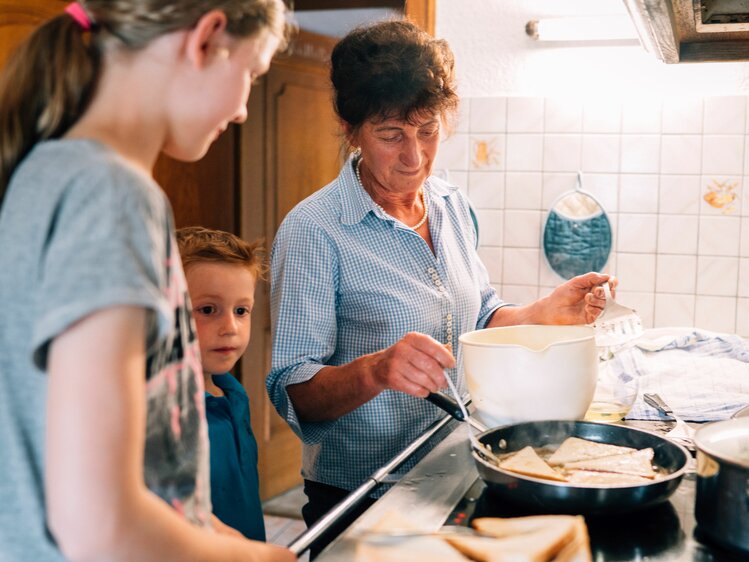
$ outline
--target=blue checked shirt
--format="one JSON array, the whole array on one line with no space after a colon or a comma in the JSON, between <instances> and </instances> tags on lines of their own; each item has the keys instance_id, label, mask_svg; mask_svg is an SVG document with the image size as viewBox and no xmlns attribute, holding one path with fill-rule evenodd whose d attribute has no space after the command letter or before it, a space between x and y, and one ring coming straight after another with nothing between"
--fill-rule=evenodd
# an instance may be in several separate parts
<instances>
[{"instance_id":1,"label":"blue checked shirt","mask_svg":"<svg viewBox=\"0 0 749 562\"><path fill-rule=\"evenodd\" d=\"M459 334L484 327L494 311L502 305L475 250L476 235L467 200L456 187L430 176L424 188L429 210L429 226L435 251L415 232L380 210L356 179L352 159L348 160L335 180L297 205L285 218L274 241L271 258L271 302L273 333L272 369L266 380L269 396L277 410L304 442L302 474L305 478L352 491L408 445L443 413L427 401L391 389L334 421L308 423L299 420L285 387L310 380L322 367L342 365L391 346L410 331L421 332L457 350ZM456 368L448 372L462 394L463 387L460 352ZM414 459L402 468L409 469L418 459Z\"/></svg>"}]
</instances>

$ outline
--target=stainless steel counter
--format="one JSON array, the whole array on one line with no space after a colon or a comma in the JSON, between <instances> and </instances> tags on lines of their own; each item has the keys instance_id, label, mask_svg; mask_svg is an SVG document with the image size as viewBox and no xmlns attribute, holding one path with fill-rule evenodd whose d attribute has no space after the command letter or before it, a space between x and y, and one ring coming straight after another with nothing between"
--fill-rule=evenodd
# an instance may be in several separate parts
<instances>
[{"instance_id":1,"label":"stainless steel counter","mask_svg":"<svg viewBox=\"0 0 749 562\"><path fill-rule=\"evenodd\" d=\"M351 562L355 556L353 536L358 532L370 529L381 521L396 514L404 514L411 521L417 521L424 531L433 531L441 527L453 508L479 477L469 451L467 425L457 422L451 422L435 437L439 438L444 435L443 440L377 502L359 518L315 559L321 562L341 561Z\"/></svg>"}]
</instances>

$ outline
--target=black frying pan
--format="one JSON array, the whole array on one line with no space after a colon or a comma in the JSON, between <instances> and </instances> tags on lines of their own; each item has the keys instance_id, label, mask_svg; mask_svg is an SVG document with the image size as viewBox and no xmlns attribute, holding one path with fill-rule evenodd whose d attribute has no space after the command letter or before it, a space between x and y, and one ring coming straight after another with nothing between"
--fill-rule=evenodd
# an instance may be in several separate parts
<instances>
[{"instance_id":1,"label":"black frying pan","mask_svg":"<svg viewBox=\"0 0 749 562\"><path fill-rule=\"evenodd\" d=\"M584 421L555 420L520 423L489 429L476 436L480 442L491 447L492 451L498 455L517 451L529 445L535 447L558 446L568 437L577 437L593 441L641 449L651 447L654 451L654 464L666 471L667 475L647 484L610 487L573 485L526 476L504 470L475 451L472 452L478 472L491 492L503 500L532 512L545 513L599 514L631 511L656 505L667 500L679 485L691 457L685 448L653 433L620 425ZM440 400L429 400L438 405L455 401L443 394ZM451 415L455 409L444 408Z\"/></svg>"}]
</instances>

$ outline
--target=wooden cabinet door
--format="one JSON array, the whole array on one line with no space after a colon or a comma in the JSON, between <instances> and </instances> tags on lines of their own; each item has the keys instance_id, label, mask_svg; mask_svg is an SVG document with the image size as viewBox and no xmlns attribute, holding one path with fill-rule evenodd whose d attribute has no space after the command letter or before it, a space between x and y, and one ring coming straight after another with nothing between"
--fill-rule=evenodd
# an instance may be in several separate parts
<instances>
[{"instance_id":1,"label":"wooden cabinet door","mask_svg":"<svg viewBox=\"0 0 749 562\"><path fill-rule=\"evenodd\" d=\"M46 20L63 13L68 0L0 0L0 67L4 66L8 57L15 47L37 27Z\"/></svg>"},{"instance_id":2,"label":"wooden cabinet door","mask_svg":"<svg viewBox=\"0 0 749 562\"><path fill-rule=\"evenodd\" d=\"M240 196L242 235L248 239L264 236L268 250L283 218L294 205L335 178L342 162L341 140L332 106L327 63L334 40L302 32L295 42L295 54L279 58L268 73L256 86L250 97L250 117L243 130L242 151L240 159L242 188ZM250 347L242 363L243 382L250 396L253 428L259 446L259 469L262 498L269 498L300 483L301 443L285 422L278 416L268 398L265 388L265 377L270 369L271 336L270 329L269 286L265 282L257 287Z\"/></svg>"}]
</instances>

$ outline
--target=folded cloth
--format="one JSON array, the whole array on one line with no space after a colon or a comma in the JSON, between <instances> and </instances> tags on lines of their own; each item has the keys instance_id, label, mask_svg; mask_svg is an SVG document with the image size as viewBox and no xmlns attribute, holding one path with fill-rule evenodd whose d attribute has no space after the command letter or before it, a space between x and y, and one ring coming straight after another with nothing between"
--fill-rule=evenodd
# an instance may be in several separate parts
<instances>
[{"instance_id":1,"label":"folded cloth","mask_svg":"<svg viewBox=\"0 0 749 562\"><path fill-rule=\"evenodd\" d=\"M618 351L610 361L610 367L617 374L637 376L639 383L639 395L626 419L653 420L670 419L642 401L643 393L657 393L681 417L688 421L706 422L727 419L749 403L749 341L736 335L719 333L703 330L678 328L649 330L630 347Z\"/></svg>"}]
</instances>

